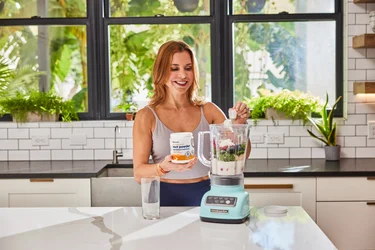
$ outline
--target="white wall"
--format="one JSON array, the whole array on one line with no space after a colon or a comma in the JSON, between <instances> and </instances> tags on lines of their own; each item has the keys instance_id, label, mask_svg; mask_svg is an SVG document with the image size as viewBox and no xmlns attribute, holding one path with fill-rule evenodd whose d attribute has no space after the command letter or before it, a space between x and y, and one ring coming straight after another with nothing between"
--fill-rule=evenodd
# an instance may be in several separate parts
<instances>
[{"instance_id":1,"label":"white wall","mask_svg":"<svg viewBox=\"0 0 375 250\"><path fill-rule=\"evenodd\" d=\"M122 129L117 142L118 147L124 149L124 159L132 159L132 128L133 122L121 121L81 121L69 123L35 123L19 124L8 122L0 122L0 161L31 160L94 160L111 159L114 145L114 126L118 125ZM375 9L375 4L353 4L353 0L348 0L347 5L347 12L345 16L345 24L347 44L345 48L347 69L344 77L346 93L345 103L348 111L347 120L338 120L338 142L342 147L341 158L375 158L375 139L367 139L367 121L375 121L375 95L353 95L353 82L357 80L364 80L375 81L375 49L352 49L352 37L366 32L373 33L368 24L369 20L368 13ZM284 134L284 144L253 144L253 149L250 157L259 159L264 158L324 158L324 151L321 144L309 136L305 130L312 126L302 126L299 121L278 121L276 126L270 121L260 121L258 125L252 129L253 132L265 134L265 133L280 132ZM32 146L31 137L46 134L49 138L49 146ZM70 138L80 134L85 134L87 139L86 144L79 146L70 145Z\"/></svg>"}]
</instances>

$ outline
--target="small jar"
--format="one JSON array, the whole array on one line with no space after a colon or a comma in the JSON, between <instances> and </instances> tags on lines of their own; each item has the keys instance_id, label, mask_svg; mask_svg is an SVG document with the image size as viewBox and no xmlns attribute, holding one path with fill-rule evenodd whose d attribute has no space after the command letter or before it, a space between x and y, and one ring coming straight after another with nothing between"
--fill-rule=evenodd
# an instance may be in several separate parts
<instances>
[{"instance_id":1,"label":"small jar","mask_svg":"<svg viewBox=\"0 0 375 250\"><path fill-rule=\"evenodd\" d=\"M182 132L180 133L171 133L170 136L170 153L172 157L172 162L175 163L186 163L190 161L194 158L194 138L192 133L190 132Z\"/></svg>"}]
</instances>

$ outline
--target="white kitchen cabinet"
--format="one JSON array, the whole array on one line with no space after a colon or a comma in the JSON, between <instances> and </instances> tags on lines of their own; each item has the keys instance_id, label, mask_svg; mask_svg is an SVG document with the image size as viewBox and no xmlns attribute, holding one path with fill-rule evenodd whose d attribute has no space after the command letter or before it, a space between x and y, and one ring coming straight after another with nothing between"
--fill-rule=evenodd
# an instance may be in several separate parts
<instances>
[{"instance_id":1,"label":"white kitchen cabinet","mask_svg":"<svg viewBox=\"0 0 375 250\"><path fill-rule=\"evenodd\" d=\"M333 178L319 177L317 180L317 224L336 246L339 250L349 250L358 249L375 250L375 238L373 237L375 230L375 179L363 177L341 177Z\"/></svg>"},{"instance_id":2,"label":"white kitchen cabinet","mask_svg":"<svg viewBox=\"0 0 375 250\"><path fill-rule=\"evenodd\" d=\"M294 178L245 178L244 182L246 191L249 192L250 201L250 205L253 206L261 207L269 205L296 206L302 206L314 221L316 220L316 178Z\"/></svg>"},{"instance_id":3,"label":"white kitchen cabinet","mask_svg":"<svg viewBox=\"0 0 375 250\"><path fill-rule=\"evenodd\" d=\"M57 179L42 178L38 179L0 179L0 207L91 207L91 192L90 179Z\"/></svg>"}]
</instances>

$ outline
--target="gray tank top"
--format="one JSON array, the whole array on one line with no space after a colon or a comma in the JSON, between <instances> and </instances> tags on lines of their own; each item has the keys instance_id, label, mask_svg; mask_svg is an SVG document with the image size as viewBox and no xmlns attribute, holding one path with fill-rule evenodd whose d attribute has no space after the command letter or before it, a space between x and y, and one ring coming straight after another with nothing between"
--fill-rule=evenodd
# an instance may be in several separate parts
<instances>
[{"instance_id":1,"label":"gray tank top","mask_svg":"<svg viewBox=\"0 0 375 250\"><path fill-rule=\"evenodd\" d=\"M170 134L174 132L180 132L178 131L172 131L163 124L158 117L155 111L151 107L145 106L152 111L156 119L156 125L152 135L152 144L151 155L154 163L158 163L164 160L165 156L170 155ZM204 165L198 160L197 165L196 163L190 171L179 172L171 171L162 178L171 179L188 179L200 177L207 176L210 169ZM203 113L203 106L200 107L201 113L201 117L199 125L192 131L194 138L194 149L197 154L198 136L198 132L203 131L209 131L209 124L205 117ZM209 136L205 134L204 143L205 143L204 152L206 159L209 159L210 155L210 151Z\"/></svg>"}]
</instances>

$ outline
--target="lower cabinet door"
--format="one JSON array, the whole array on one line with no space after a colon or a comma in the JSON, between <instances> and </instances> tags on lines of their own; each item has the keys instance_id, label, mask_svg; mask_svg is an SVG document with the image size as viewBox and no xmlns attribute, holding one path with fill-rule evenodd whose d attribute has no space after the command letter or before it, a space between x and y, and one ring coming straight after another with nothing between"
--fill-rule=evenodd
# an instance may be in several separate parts
<instances>
[{"instance_id":1,"label":"lower cabinet door","mask_svg":"<svg viewBox=\"0 0 375 250\"><path fill-rule=\"evenodd\" d=\"M357 249L375 250L375 202L317 202L317 224L335 245L340 250L359 250Z\"/></svg>"},{"instance_id":2,"label":"lower cabinet door","mask_svg":"<svg viewBox=\"0 0 375 250\"><path fill-rule=\"evenodd\" d=\"M315 222L316 216L316 178L245 178L244 182L245 184L245 190L249 193L250 203L251 206L261 207L269 205L294 206L302 206Z\"/></svg>"},{"instance_id":3,"label":"lower cabinet door","mask_svg":"<svg viewBox=\"0 0 375 250\"><path fill-rule=\"evenodd\" d=\"M44 178L42 179L8 179L0 180L0 207L91 207L91 192L90 179L52 179Z\"/></svg>"}]
</instances>

